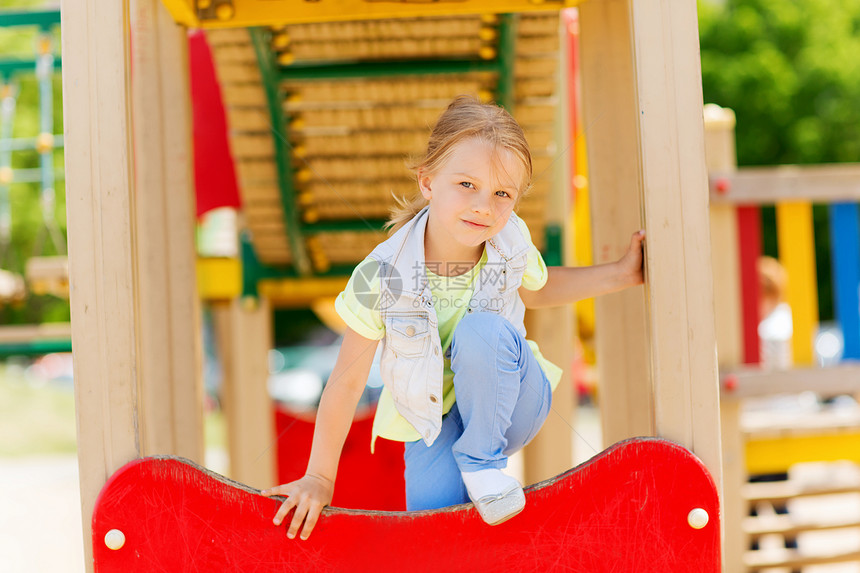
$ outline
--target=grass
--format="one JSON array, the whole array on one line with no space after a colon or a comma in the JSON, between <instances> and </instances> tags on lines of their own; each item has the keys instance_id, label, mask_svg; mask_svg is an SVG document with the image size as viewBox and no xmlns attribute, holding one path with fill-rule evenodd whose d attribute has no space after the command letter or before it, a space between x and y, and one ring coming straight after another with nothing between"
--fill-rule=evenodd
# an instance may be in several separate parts
<instances>
[{"instance_id":1,"label":"grass","mask_svg":"<svg viewBox=\"0 0 860 573\"><path fill-rule=\"evenodd\" d=\"M76 424L73 385L68 382L41 382L28 377L21 368L0 363L0 457L19 457L31 455L76 454ZM226 430L224 416L220 409L208 407L204 419L204 442L208 448L227 449Z\"/></svg>"},{"instance_id":2,"label":"grass","mask_svg":"<svg viewBox=\"0 0 860 573\"><path fill-rule=\"evenodd\" d=\"M14 457L49 454L76 454L76 432L74 394L70 383L42 383L31 380L19 369L0 364L0 457Z\"/></svg>"}]
</instances>

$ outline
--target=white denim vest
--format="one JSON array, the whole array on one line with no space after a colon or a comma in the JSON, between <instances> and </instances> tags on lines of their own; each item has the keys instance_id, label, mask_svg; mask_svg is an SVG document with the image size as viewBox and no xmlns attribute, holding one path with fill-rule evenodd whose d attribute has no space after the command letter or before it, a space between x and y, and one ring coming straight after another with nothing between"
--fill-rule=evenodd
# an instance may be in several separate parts
<instances>
[{"instance_id":1,"label":"white denim vest","mask_svg":"<svg viewBox=\"0 0 860 573\"><path fill-rule=\"evenodd\" d=\"M380 290L380 312L385 328L381 357L382 380L391 393L396 409L420 434L427 445L431 445L441 431L442 420L443 358L437 318L425 269L424 236L430 208L426 207L391 237L376 247L370 255L379 264ZM500 314L509 320L524 337L526 333L523 321L525 307L518 293L526 266L530 243L520 230L517 214L511 213L509 221L502 230L486 242L487 262L475 280L475 289L466 312L486 311Z\"/></svg>"}]
</instances>

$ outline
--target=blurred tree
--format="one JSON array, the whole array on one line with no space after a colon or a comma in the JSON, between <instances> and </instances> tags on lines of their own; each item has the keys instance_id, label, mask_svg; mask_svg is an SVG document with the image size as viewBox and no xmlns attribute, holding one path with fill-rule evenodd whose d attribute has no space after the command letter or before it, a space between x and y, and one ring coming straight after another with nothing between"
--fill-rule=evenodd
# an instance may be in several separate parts
<instances>
[{"instance_id":1,"label":"blurred tree","mask_svg":"<svg viewBox=\"0 0 860 573\"><path fill-rule=\"evenodd\" d=\"M702 0L698 3L704 100L732 108L737 116L737 152L739 165L801 164L860 161L860 57L860 0L728 0L719 3ZM827 209L817 205L814 211L821 320L832 319ZM765 251L773 256L777 254L772 210L764 215Z\"/></svg>"}]
</instances>

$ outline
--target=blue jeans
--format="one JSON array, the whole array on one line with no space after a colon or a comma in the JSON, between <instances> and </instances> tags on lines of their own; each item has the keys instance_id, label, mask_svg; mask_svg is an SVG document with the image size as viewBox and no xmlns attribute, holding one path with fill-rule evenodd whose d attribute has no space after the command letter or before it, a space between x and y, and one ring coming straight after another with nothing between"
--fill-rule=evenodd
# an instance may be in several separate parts
<instances>
[{"instance_id":1,"label":"blue jeans","mask_svg":"<svg viewBox=\"0 0 860 573\"><path fill-rule=\"evenodd\" d=\"M407 510L432 509L468 502L468 497L460 472L506 467L508 457L529 443L540 429L550 410L551 398L550 383L524 338L508 320L499 315L484 312L466 313L456 327L451 344L451 368L453 372L456 402L443 418L441 433L429 448L422 440L405 443L405 475Z\"/></svg>"}]
</instances>

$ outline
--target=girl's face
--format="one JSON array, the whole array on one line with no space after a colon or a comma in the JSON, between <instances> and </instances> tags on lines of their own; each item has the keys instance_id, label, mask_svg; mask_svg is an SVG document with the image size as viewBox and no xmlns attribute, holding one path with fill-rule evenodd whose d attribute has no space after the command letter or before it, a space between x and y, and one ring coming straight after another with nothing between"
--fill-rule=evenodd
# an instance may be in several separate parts
<instances>
[{"instance_id":1,"label":"girl's face","mask_svg":"<svg viewBox=\"0 0 860 573\"><path fill-rule=\"evenodd\" d=\"M430 203L434 231L449 235L443 240L452 241L467 247L476 247L499 232L505 225L519 197L520 189L524 176L524 167L514 154L473 137L455 145L448 159L436 173L428 174L419 173L418 181L422 194Z\"/></svg>"}]
</instances>

